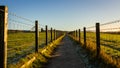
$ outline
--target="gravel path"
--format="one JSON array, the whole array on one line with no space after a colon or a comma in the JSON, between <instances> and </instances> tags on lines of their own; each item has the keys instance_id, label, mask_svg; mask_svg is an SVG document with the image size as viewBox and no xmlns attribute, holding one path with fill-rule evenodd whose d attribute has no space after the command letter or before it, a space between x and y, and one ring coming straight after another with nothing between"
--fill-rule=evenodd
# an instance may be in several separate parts
<instances>
[{"instance_id":1,"label":"gravel path","mask_svg":"<svg viewBox=\"0 0 120 68\"><path fill-rule=\"evenodd\" d=\"M45 67L48 68L85 68L85 67L81 59L77 53L77 44L74 43L74 41L70 40L71 39L67 36L65 36L61 42L61 43L53 55L53 57L50 61L49 59L49 64Z\"/></svg>"}]
</instances>

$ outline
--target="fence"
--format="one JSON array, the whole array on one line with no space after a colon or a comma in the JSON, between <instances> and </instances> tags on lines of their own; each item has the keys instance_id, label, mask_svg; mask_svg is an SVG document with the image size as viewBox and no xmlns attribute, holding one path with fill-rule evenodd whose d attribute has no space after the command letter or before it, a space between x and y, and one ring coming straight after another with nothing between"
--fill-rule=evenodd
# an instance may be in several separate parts
<instances>
[{"instance_id":1,"label":"fence","mask_svg":"<svg viewBox=\"0 0 120 68\"><path fill-rule=\"evenodd\" d=\"M36 20L35 22L31 20L20 16L14 13L9 12L8 14L8 8L5 6L0 6L0 33L1 31L0 36L1 39L0 40L1 45L0 46L0 52L1 56L0 61L1 59L0 64L1 62L0 67L0 68L4 68L8 67L5 65L8 65L12 63L16 63L22 58L26 57L27 55L32 53L35 52L37 53L39 48L42 48L55 40L63 34L61 31L53 29L52 27L50 28L46 25L47 26L39 24L40 23ZM8 36L8 41L7 39Z\"/></svg>"},{"instance_id":2,"label":"fence","mask_svg":"<svg viewBox=\"0 0 120 68\"><path fill-rule=\"evenodd\" d=\"M93 51L96 56L97 57L101 56L105 59L107 59L107 61L119 66L120 65L119 61L120 63L120 27L117 25L120 25L120 20L116 20L116 21L109 22L104 24L96 23L96 25L91 27L86 27L88 28L84 27L83 29L84 30L80 32L80 28L78 33L76 30L69 33L72 35L78 40L79 38L79 42L84 45L84 47L89 49ZM79 34L79 37L76 35Z\"/></svg>"}]
</instances>

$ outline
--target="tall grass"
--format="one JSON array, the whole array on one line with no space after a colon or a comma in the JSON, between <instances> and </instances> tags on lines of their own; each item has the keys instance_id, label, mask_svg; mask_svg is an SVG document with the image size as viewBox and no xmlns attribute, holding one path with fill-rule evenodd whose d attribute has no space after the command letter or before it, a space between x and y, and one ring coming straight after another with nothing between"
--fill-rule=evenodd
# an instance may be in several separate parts
<instances>
[{"instance_id":1,"label":"tall grass","mask_svg":"<svg viewBox=\"0 0 120 68\"><path fill-rule=\"evenodd\" d=\"M100 57L102 61L108 65L114 67L115 68L115 67L119 68L120 66L120 62L119 64L120 60L120 44L119 46L120 42L119 38L120 40L120 35L118 34L114 34L104 33L100 33L100 42L101 50L100 55L99 59ZM87 32L86 35L87 39L86 37L87 41L86 44L87 42L86 49L90 52L92 53L90 53L91 55L91 56L95 58L96 54L96 36L94 32ZM81 42L82 46L84 46L83 35L83 31L81 34ZM74 39L78 41L78 38L73 37Z\"/></svg>"}]
</instances>

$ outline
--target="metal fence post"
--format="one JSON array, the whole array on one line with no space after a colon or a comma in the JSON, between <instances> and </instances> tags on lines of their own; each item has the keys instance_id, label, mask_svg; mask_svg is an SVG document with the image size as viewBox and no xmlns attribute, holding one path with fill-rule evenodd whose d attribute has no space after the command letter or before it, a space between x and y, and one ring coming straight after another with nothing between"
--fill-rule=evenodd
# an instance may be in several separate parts
<instances>
[{"instance_id":1,"label":"metal fence post","mask_svg":"<svg viewBox=\"0 0 120 68\"><path fill-rule=\"evenodd\" d=\"M7 39L8 25L8 8L5 6L0 6L0 56L1 54L0 59L0 68L7 68ZM2 12L2 10L3 10L3 11Z\"/></svg>"},{"instance_id":2,"label":"metal fence post","mask_svg":"<svg viewBox=\"0 0 120 68\"><path fill-rule=\"evenodd\" d=\"M46 24L46 45L48 45L48 28Z\"/></svg>"},{"instance_id":3,"label":"metal fence post","mask_svg":"<svg viewBox=\"0 0 120 68\"><path fill-rule=\"evenodd\" d=\"M84 27L84 45L86 48L86 27Z\"/></svg>"},{"instance_id":4,"label":"metal fence post","mask_svg":"<svg viewBox=\"0 0 120 68\"><path fill-rule=\"evenodd\" d=\"M100 53L100 28L99 23L96 23L96 43L97 55L96 56L98 57Z\"/></svg>"},{"instance_id":5,"label":"metal fence post","mask_svg":"<svg viewBox=\"0 0 120 68\"><path fill-rule=\"evenodd\" d=\"M35 52L38 53L38 40L39 34L38 31L39 33L38 28L38 21L36 19L35 24Z\"/></svg>"}]
</instances>

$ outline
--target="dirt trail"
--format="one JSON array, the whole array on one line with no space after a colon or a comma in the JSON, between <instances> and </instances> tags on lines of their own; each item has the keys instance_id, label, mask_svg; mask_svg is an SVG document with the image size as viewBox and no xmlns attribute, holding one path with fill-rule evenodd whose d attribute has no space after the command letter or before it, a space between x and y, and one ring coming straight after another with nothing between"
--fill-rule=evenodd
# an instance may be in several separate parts
<instances>
[{"instance_id":1,"label":"dirt trail","mask_svg":"<svg viewBox=\"0 0 120 68\"><path fill-rule=\"evenodd\" d=\"M60 46L58 47L56 51L53 55L53 57L50 61L49 59L49 64L44 68L85 68L85 66L80 57L78 56L77 51L77 45L73 42L75 41L69 40L71 39L67 36L65 36L61 42Z\"/></svg>"}]
</instances>

